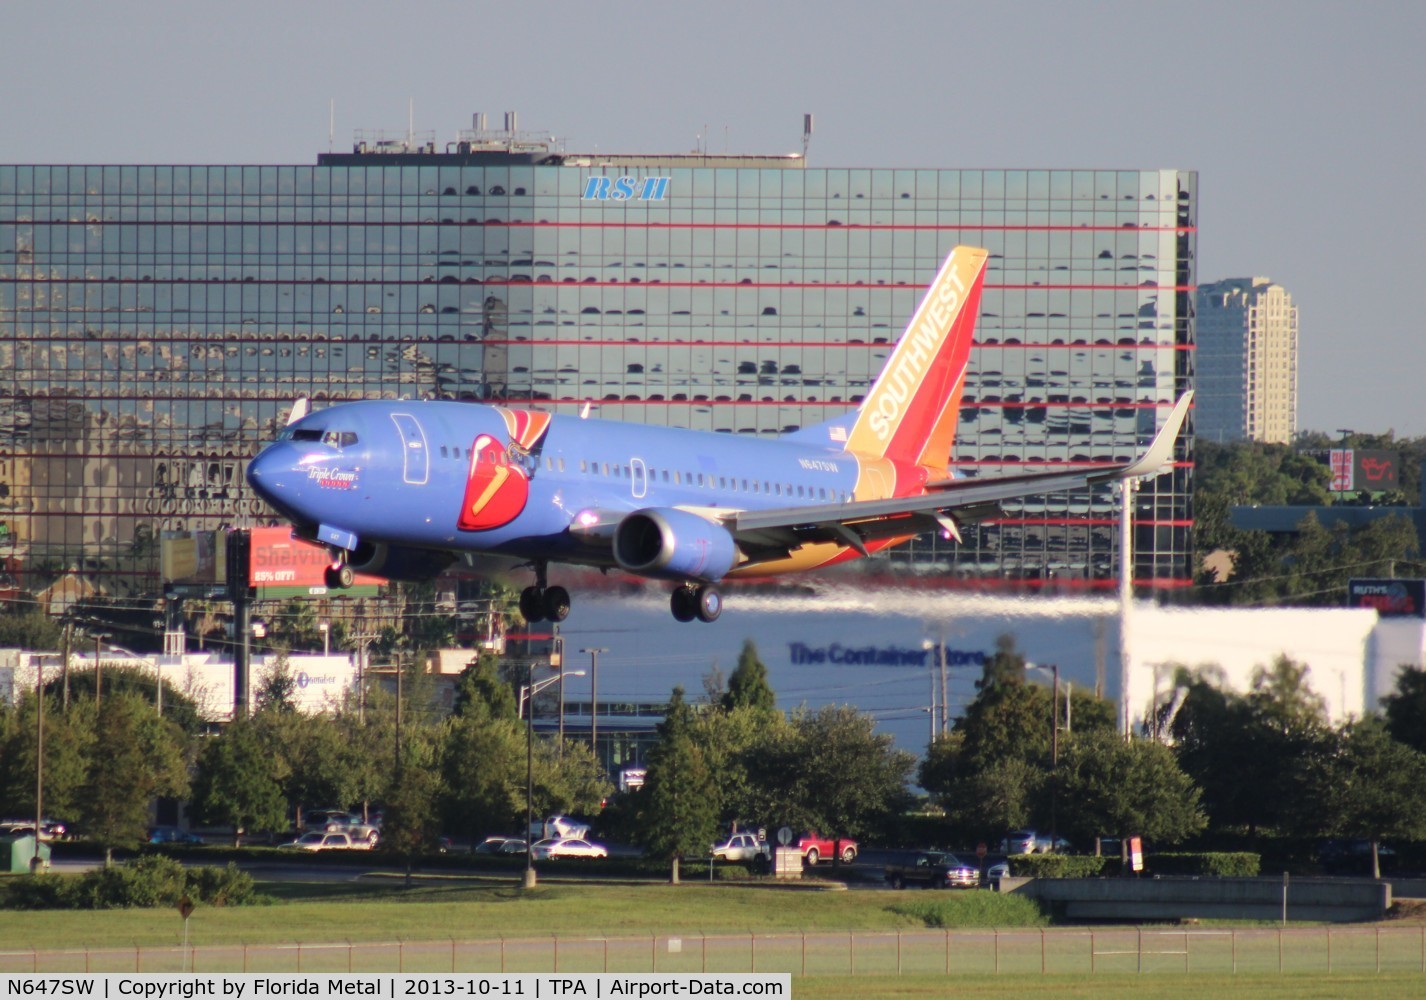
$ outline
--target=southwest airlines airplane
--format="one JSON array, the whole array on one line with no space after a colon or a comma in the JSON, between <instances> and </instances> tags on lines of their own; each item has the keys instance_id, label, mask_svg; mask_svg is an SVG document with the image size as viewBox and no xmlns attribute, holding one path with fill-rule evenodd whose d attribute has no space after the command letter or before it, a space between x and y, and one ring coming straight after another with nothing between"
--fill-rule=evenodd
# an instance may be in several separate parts
<instances>
[{"instance_id":1,"label":"southwest airlines airplane","mask_svg":"<svg viewBox=\"0 0 1426 1000\"><path fill-rule=\"evenodd\" d=\"M562 621L571 610L568 591L547 581L549 563L583 564L672 582L672 612L678 620L713 622L722 611L721 580L768 576L823 567L872 553L933 529L959 541L961 525L994 515L1007 498L1156 475L1166 468L1192 396L1185 392L1146 452L1130 465L957 480L948 467L988 255L986 249L956 247L944 263L876 381L857 410L773 440L548 414L537 410L449 401L362 401L310 412L300 399L284 432L251 462L246 473L255 491L294 526L296 536L326 546L334 557L326 579L332 588L350 587L355 571L392 579L429 579L465 552L526 559L536 580L520 594L520 609L527 621Z\"/></svg>"}]
</instances>

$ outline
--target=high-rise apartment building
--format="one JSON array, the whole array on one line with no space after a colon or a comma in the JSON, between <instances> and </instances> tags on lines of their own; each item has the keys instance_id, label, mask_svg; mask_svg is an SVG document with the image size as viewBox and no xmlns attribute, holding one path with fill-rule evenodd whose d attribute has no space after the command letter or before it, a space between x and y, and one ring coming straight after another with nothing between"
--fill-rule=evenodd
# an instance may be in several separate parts
<instances>
[{"instance_id":1,"label":"high-rise apartment building","mask_svg":"<svg viewBox=\"0 0 1426 1000\"><path fill-rule=\"evenodd\" d=\"M265 521L269 513L245 485L244 463L278 431L294 398L309 395L317 407L344 400L409 396L511 401L575 413L589 400L603 417L762 435L825 419L860 400L941 261L957 242L989 247L991 256L953 462L967 476L1110 464L1134 454L1193 380L1197 174L1186 170L812 169L799 157L573 155L520 132L475 131L438 150L434 140L369 142L309 165L0 165L0 558L29 591L75 570L112 595L157 593L159 533ZM967 531L962 547L929 535L890 555L887 568L1009 585L1110 585L1117 556L1116 502L1106 489L1027 499ZM1135 577L1148 586L1177 586L1191 579L1191 435L1183 436L1175 469L1138 492Z\"/></svg>"},{"instance_id":2,"label":"high-rise apartment building","mask_svg":"<svg viewBox=\"0 0 1426 1000\"><path fill-rule=\"evenodd\" d=\"M1252 440L1273 443L1291 443L1297 431L1298 314L1289 292L1266 277L1229 279L1200 286L1197 295L1197 355L1196 434L1214 441Z\"/></svg>"}]
</instances>

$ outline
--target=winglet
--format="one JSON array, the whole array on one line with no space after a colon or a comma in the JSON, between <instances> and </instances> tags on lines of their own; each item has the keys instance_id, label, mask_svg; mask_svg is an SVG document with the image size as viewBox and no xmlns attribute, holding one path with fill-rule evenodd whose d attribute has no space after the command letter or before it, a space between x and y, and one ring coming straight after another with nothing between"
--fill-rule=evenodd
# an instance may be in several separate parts
<instances>
[{"instance_id":1,"label":"winglet","mask_svg":"<svg viewBox=\"0 0 1426 1000\"><path fill-rule=\"evenodd\" d=\"M286 423L290 425L307 416L310 411L310 400L304 396L298 398L294 403Z\"/></svg>"},{"instance_id":2,"label":"winglet","mask_svg":"<svg viewBox=\"0 0 1426 1000\"><path fill-rule=\"evenodd\" d=\"M1159 474L1172 458L1173 448L1187 415L1193 395L1193 390L1188 390L1177 401L1163 426L1156 435L1150 446L1136 461L1114 473L1113 479L1135 479Z\"/></svg>"}]
</instances>

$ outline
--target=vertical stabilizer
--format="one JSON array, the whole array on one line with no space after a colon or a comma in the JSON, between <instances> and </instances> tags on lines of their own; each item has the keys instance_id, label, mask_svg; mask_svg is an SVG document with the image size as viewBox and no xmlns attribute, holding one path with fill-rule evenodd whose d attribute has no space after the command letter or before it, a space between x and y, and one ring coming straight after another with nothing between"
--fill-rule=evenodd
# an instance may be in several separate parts
<instances>
[{"instance_id":1,"label":"vertical stabilizer","mask_svg":"<svg viewBox=\"0 0 1426 1000\"><path fill-rule=\"evenodd\" d=\"M988 252L980 248L960 246L954 248L929 288L887 362L859 409L847 439L846 450L944 471L953 443L975 321L977 317Z\"/></svg>"}]
</instances>

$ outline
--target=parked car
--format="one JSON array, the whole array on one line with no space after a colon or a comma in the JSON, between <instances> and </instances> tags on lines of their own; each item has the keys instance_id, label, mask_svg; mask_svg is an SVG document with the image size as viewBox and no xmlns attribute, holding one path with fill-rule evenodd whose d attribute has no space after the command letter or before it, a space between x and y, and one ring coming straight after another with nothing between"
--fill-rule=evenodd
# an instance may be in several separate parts
<instances>
[{"instance_id":1,"label":"parked car","mask_svg":"<svg viewBox=\"0 0 1426 1000\"><path fill-rule=\"evenodd\" d=\"M293 841L280 845L286 848L293 848L310 851L343 850L370 850L372 845L365 840L354 840L345 832L309 831Z\"/></svg>"},{"instance_id":2,"label":"parked car","mask_svg":"<svg viewBox=\"0 0 1426 1000\"><path fill-rule=\"evenodd\" d=\"M752 833L737 833L731 835L723 841L712 846L710 853L713 858L729 861L753 862L761 860L766 861L770 856L770 849L766 841L759 841Z\"/></svg>"},{"instance_id":3,"label":"parked car","mask_svg":"<svg viewBox=\"0 0 1426 1000\"><path fill-rule=\"evenodd\" d=\"M497 835L485 838L481 843L475 846L474 852L480 854L510 855L526 853L526 841L518 837Z\"/></svg>"},{"instance_id":4,"label":"parked car","mask_svg":"<svg viewBox=\"0 0 1426 1000\"><path fill-rule=\"evenodd\" d=\"M155 826L148 831L148 842L152 844L205 844L204 838L194 833L175 826Z\"/></svg>"},{"instance_id":5,"label":"parked car","mask_svg":"<svg viewBox=\"0 0 1426 1000\"><path fill-rule=\"evenodd\" d=\"M590 830L590 825L563 815L552 815L547 818L531 823L529 833L532 839L562 839L587 837Z\"/></svg>"},{"instance_id":6,"label":"parked car","mask_svg":"<svg viewBox=\"0 0 1426 1000\"><path fill-rule=\"evenodd\" d=\"M362 823L360 815L351 813L343 809L314 809L304 811L302 829L312 831L328 831L335 832L351 825Z\"/></svg>"},{"instance_id":7,"label":"parked car","mask_svg":"<svg viewBox=\"0 0 1426 1000\"><path fill-rule=\"evenodd\" d=\"M35 824L34 818L24 820L10 819L0 821L0 835L11 835L28 836L34 833ZM62 839L67 831L65 824L54 820L44 819L41 823L39 837L40 841L48 841Z\"/></svg>"},{"instance_id":8,"label":"parked car","mask_svg":"<svg viewBox=\"0 0 1426 1000\"><path fill-rule=\"evenodd\" d=\"M1065 850L1071 846L1065 838L1052 838L1047 835L1038 834L1035 830L1017 830L1009 832L1001 843L1000 848L1003 853L1011 855L1020 854L1047 853Z\"/></svg>"},{"instance_id":9,"label":"parked car","mask_svg":"<svg viewBox=\"0 0 1426 1000\"><path fill-rule=\"evenodd\" d=\"M980 884L980 869L975 860L944 852L922 852L906 863L893 863L885 866L884 877L893 889L901 889L908 885L920 885L927 888L978 888Z\"/></svg>"},{"instance_id":10,"label":"parked car","mask_svg":"<svg viewBox=\"0 0 1426 1000\"><path fill-rule=\"evenodd\" d=\"M987 855L982 861L985 883L994 886L999 879L1009 877L1010 873L1008 858L1001 856L995 856Z\"/></svg>"},{"instance_id":11,"label":"parked car","mask_svg":"<svg viewBox=\"0 0 1426 1000\"><path fill-rule=\"evenodd\" d=\"M608 854L607 848L600 844L577 838L553 838L536 842L531 849L533 860L550 860L562 858L606 858Z\"/></svg>"},{"instance_id":12,"label":"parked car","mask_svg":"<svg viewBox=\"0 0 1426 1000\"><path fill-rule=\"evenodd\" d=\"M823 838L815 831L810 831L798 839L796 845L803 856L805 864L810 866L824 860L840 859L842 863L850 864L855 858L859 849L856 841L849 838Z\"/></svg>"}]
</instances>

